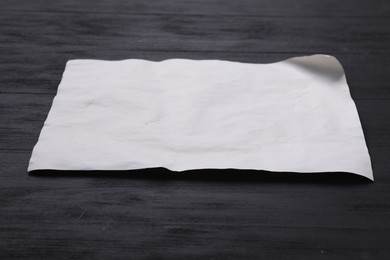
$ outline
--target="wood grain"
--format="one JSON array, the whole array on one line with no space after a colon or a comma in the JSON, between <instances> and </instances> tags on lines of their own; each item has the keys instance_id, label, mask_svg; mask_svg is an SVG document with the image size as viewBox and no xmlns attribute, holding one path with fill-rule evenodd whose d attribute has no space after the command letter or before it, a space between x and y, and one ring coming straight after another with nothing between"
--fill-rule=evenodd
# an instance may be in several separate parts
<instances>
[{"instance_id":1,"label":"wood grain","mask_svg":"<svg viewBox=\"0 0 390 260\"><path fill-rule=\"evenodd\" d=\"M0 0L0 241L0 259L200 259L388 259L390 255L390 100L390 4L385 0L363 1L310 1L264 0L227 1L212 0L118 1L100 0L96 1ZM266 63L314 53L335 55L343 64L351 91L359 112L373 164L375 180L374 184L350 174L330 173L320 175L223 170L192 171L179 174L160 169L126 172L44 172L30 176L26 171L31 152L49 110L67 60L80 58L113 60L133 58L160 60L172 58L217 59L259 63Z\"/></svg>"}]
</instances>

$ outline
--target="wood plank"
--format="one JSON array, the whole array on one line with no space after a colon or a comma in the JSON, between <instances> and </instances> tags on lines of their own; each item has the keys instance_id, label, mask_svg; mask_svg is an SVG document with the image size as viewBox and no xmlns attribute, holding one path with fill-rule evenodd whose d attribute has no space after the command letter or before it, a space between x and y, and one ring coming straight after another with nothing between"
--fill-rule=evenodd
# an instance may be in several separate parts
<instances>
[{"instance_id":1,"label":"wood plank","mask_svg":"<svg viewBox=\"0 0 390 260\"><path fill-rule=\"evenodd\" d=\"M72 220L67 219L54 221L38 222L46 227L43 231L40 226L33 225L22 230L15 224L11 222L10 226L0 230L7 233L7 242L4 246L3 256L7 258L40 258L49 256L63 259L67 256L73 258L121 259L125 256L143 259L180 259L184 258L195 259L201 258L226 259L271 257L275 259L322 259L326 257L333 259L385 259L389 252L388 248L385 243L389 237L388 230L335 229L278 227L245 226L192 223L161 222L157 225L152 224L128 225L127 223L134 223L134 219L129 215L116 215L86 211L81 221L75 221L84 211L79 208L72 209L62 208L55 211L46 211L47 215L43 218L55 215L67 214ZM12 236L10 231L16 231L26 237ZM124 213L132 214L133 210ZM152 209L148 212L154 213Z\"/></svg>"},{"instance_id":2,"label":"wood plank","mask_svg":"<svg viewBox=\"0 0 390 260\"><path fill-rule=\"evenodd\" d=\"M389 17L390 13L390 6L388 2L379 0L365 0L343 1L334 0L320 1L302 0L298 2L293 2L286 0L267 0L259 1L255 0L233 1L209 0L169 0L151 1L135 0L129 1L89 0L80 1L74 0L68 0L65 2L54 2L50 0L36 0L32 2L20 0L2 0L2 12L16 11L31 12L52 12L91 13L134 14L183 14L204 16L209 15L215 16L228 15L255 16L297 16L301 17L306 16L319 17L323 16L328 17L356 17L369 18L381 16L385 17Z\"/></svg>"},{"instance_id":3,"label":"wood plank","mask_svg":"<svg viewBox=\"0 0 390 260\"><path fill-rule=\"evenodd\" d=\"M82 219L78 222L67 220L67 225L61 225L61 221L38 222L45 226L44 230L34 225L22 230L14 224L0 231L7 231L7 243L4 247L3 256L8 257L37 259L51 257L66 259L64 257L90 259L122 259L126 256L139 259L197 259L201 258L228 259L247 258L254 259L272 256L273 259L322 259L326 257L333 259L385 259L389 252L385 244L388 238L388 230L373 231L369 230L318 229L314 228L300 229L288 227L234 226L219 225L196 223L190 224L170 223L131 225L126 224L134 220L128 215L113 216L104 213L92 223ZM63 208L54 213L49 211L48 215L59 215L64 212L76 220L82 209L69 209ZM96 213L86 211L86 219L93 218ZM10 230L26 236L24 238L12 236ZM119 219L120 223L112 217ZM370 239L371 243L365 241Z\"/></svg>"},{"instance_id":4,"label":"wood plank","mask_svg":"<svg viewBox=\"0 0 390 260\"><path fill-rule=\"evenodd\" d=\"M390 50L386 41L390 36L389 19L383 18L371 18L368 23L365 19L353 18L345 19L288 17L275 19L271 17L242 16L232 17L226 16L220 17L208 16L202 17L182 15L129 15L93 14L87 13L83 15L69 13L49 14L23 13L23 17L18 13L3 13L0 17L2 39L7 45L1 47L1 53L12 56L29 51L42 53L65 52L82 52L103 49L119 48L124 51L144 51L148 50L161 51L211 51L248 52L307 53L333 53L388 54Z\"/></svg>"}]
</instances>

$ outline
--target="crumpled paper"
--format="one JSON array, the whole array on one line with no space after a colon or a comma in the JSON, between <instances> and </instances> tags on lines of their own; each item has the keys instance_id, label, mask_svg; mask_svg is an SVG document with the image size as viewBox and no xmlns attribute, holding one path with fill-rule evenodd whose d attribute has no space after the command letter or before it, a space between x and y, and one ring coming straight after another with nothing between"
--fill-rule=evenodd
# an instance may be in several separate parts
<instances>
[{"instance_id":1,"label":"crumpled paper","mask_svg":"<svg viewBox=\"0 0 390 260\"><path fill-rule=\"evenodd\" d=\"M333 56L314 55L294 58L270 64L254 64L217 60L202 60L172 59L159 62L135 59L116 61L88 60L72 60L68 61L54 101L37 143L33 150L28 171L47 169L64 170L125 170L162 167L175 171L195 169L250 169L280 172L350 172L373 179L370 159L355 104L351 97L342 66Z\"/></svg>"}]
</instances>

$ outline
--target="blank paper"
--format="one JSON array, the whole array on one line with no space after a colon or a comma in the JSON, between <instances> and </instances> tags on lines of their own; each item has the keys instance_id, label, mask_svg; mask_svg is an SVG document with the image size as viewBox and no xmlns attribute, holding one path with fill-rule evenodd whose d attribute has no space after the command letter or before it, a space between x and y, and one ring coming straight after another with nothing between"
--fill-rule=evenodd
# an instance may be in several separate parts
<instances>
[{"instance_id":1,"label":"blank paper","mask_svg":"<svg viewBox=\"0 0 390 260\"><path fill-rule=\"evenodd\" d=\"M175 171L195 169L250 169L277 172L350 172L373 179L370 159L356 107L351 97L342 66L333 56L315 55L295 58L269 64L255 64L216 60L171 59L158 62L135 59L116 61L88 60L68 60L58 91L31 157L28 171L44 169L65 170L125 170L162 167Z\"/></svg>"}]
</instances>

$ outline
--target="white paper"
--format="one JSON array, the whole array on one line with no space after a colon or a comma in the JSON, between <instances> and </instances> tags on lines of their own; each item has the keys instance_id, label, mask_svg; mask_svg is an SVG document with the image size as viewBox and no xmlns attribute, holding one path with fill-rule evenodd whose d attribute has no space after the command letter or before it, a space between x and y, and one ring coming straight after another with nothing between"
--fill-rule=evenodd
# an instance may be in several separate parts
<instances>
[{"instance_id":1,"label":"white paper","mask_svg":"<svg viewBox=\"0 0 390 260\"><path fill-rule=\"evenodd\" d=\"M229 168L295 172L348 172L358 174L373 180L370 159L356 108L350 94L342 67L335 57L323 55L315 55L295 58L271 64L253 64L216 60L199 60L173 59L157 62L134 59L118 61L84 60L68 60L58 91L31 158L28 170L50 169L63 170L125 170L162 167L175 171L206 168L219 169Z\"/></svg>"}]
</instances>

